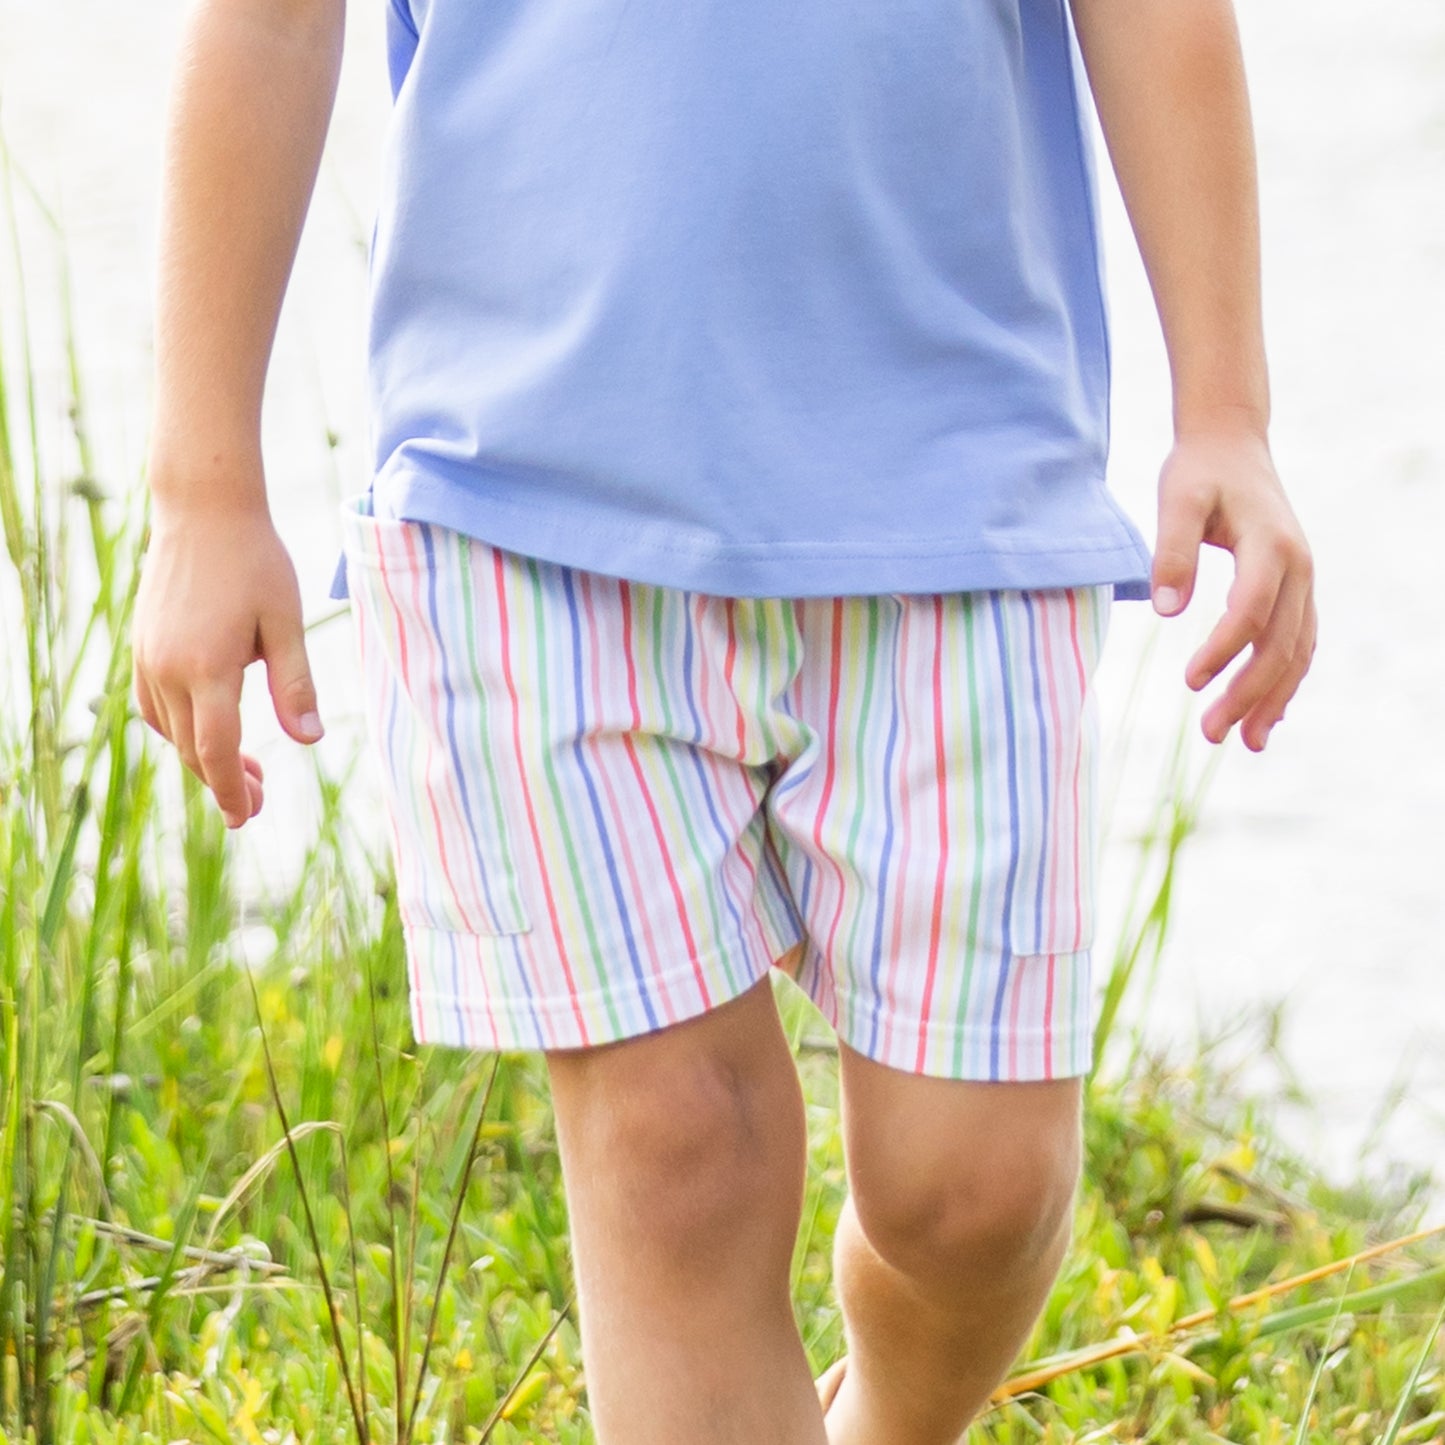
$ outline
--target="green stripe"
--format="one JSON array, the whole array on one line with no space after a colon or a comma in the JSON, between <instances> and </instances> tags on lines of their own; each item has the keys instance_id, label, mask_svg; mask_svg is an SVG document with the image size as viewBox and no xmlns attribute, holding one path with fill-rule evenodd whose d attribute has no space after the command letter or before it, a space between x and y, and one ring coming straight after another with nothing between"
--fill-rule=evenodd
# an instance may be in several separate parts
<instances>
[{"instance_id":1,"label":"green stripe","mask_svg":"<svg viewBox=\"0 0 1445 1445\"><path fill-rule=\"evenodd\" d=\"M405 632L404 603L399 593L394 593L380 562L374 570L366 568L364 586L369 596L374 648L381 653L381 666L387 675L388 686L383 689L378 705L378 745L382 756L395 758L393 795L399 805L409 804L414 838L427 853L438 856L434 824L427 816L423 788L415 786L422 729L417 709L400 670L401 642ZM415 889L427 906L433 901L426 895L427 880L436 870L426 863L418 870L414 864ZM388 748L387 733L388 703L395 701L399 750ZM392 622L389 648L384 634L386 621ZM398 906L402 879L398 877Z\"/></svg>"},{"instance_id":2,"label":"green stripe","mask_svg":"<svg viewBox=\"0 0 1445 1445\"><path fill-rule=\"evenodd\" d=\"M659 685L658 692L664 715L664 737L657 746L677 805L678 814L683 819L693 857L701 863L703 876L711 880L711 870L693 827L694 810L690 805L673 760L670 739L675 736L671 711L667 703L668 687ZM656 589L653 613L653 663L655 676L660 680L668 676L663 664L664 601L662 589ZM715 888L708 886L703 890L707 898L714 938L721 940L724 936L723 925L718 908ZM738 992L738 981L730 962L728 949L719 948L730 996Z\"/></svg>"},{"instance_id":3,"label":"green stripe","mask_svg":"<svg viewBox=\"0 0 1445 1445\"><path fill-rule=\"evenodd\" d=\"M798 630L795 610L790 600L781 600L778 605L781 609L787 646L786 661L786 676L790 683L800 666L801 658L800 654L801 640Z\"/></svg>"},{"instance_id":4,"label":"green stripe","mask_svg":"<svg viewBox=\"0 0 1445 1445\"><path fill-rule=\"evenodd\" d=\"M981 735L975 629L977 593L968 593L964 599L965 649L971 741L971 768L974 799L974 831L975 863L973 868L966 935L965 964L961 988L958 995L960 1012L967 1013L976 958L985 843L985 821ZM952 1072L955 1077L961 1077L963 1037L961 1033L956 1036Z\"/></svg>"},{"instance_id":5,"label":"green stripe","mask_svg":"<svg viewBox=\"0 0 1445 1445\"><path fill-rule=\"evenodd\" d=\"M1070 1063L1071 1073L1085 1073L1089 1065L1084 1053L1092 1041L1088 1017L1078 1017L1082 1005L1088 996L1088 990L1076 986L1077 972L1077 960L1072 956L1068 971L1070 980L1068 1002L1067 1025L1071 1036Z\"/></svg>"},{"instance_id":6,"label":"green stripe","mask_svg":"<svg viewBox=\"0 0 1445 1445\"><path fill-rule=\"evenodd\" d=\"M873 690L879 626L879 597L871 595L867 598L868 633L867 644L863 649L865 668L862 699L854 716L864 724L858 727L855 751L855 763L858 770L857 798L846 847L846 856L851 867L856 855L856 843L869 796L865 783L866 727ZM855 888L854 893L857 900L848 932L847 945L850 958L856 958L857 933L862 919L864 890ZM856 1037L856 990L849 990L847 1032L850 1037ZM852 609L845 609L845 615L852 615Z\"/></svg>"},{"instance_id":7,"label":"green stripe","mask_svg":"<svg viewBox=\"0 0 1445 1445\"><path fill-rule=\"evenodd\" d=\"M755 619L757 670L757 681L755 711L765 748L765 760L773 757L778 751L777 738L769 722L770 700L768 685L770 656L768 646L768 629L766 623L767 602L763 599L747 604Z\"/></svg>"},{"instance_id":8,"label":"green stripe","mask_svg":"<svg viewBox=\"0 0 1445 1445\"><path fill-rule=\"evenodd\" d=\"M501 801L501 792L491 738L486 694L480 673L474 623L475 619L474 597L469 559L470 547L468 539L460 534L454 534L462 586L462 598L468 655L474 690L480 713L479 731L490 789L494 822L503 850L507 887L516 918L526 918L527 914L520 897L515 867L510 856L509 831Z\"/></svg>"},{"instance_id":9,"label":"green stripe","mask_svg":"<svg viewBox=\"0 0 1445 1445\"><path fill-rule=\"evenodd\" d=\"M668 676L664 666L664 654L663 645L665 626L664 594L661 588L649 589L653 598L653 667L656 684L654 691L663 715L663 734L669 737L675 736L674 721L669 702L669 689L662 681Z\"/></svg>"},{"instance_id":10,"label":"green stripe","mask_svg":"<svg viewBox=\"0 0 1445 1445\"><path fill-rule=\"evenodd\" d=\"M788 602L765 598L752 606L757 618L757 717L769 760L781 752L772 722L773 693L769 688L769 679L773 672L780 646L784 649L782 667L785 684L792 679L793 671L798 665L798 630L792 620L793 610ZM783 638L776 637L780 630Z\"/></svg>"},{"instance_id":11,"label":"green stripe","mask_svg":"<svg viewBox=\"0 0 1445 1445\"><path fill-rule=\"evenodd\" d=\"M557 819L564 825L559 830L564 843L576 898L581 910L592 956L594 976L602 980L603 951L599 944L570 833L564 823L569 814L551 759L551 748L547 741L551 737L545 619L541 584L536 558L523 558L531 582L535 611L535 630L537 662L536 674L540 714L541 756ZM602 993L613 1038L623 1034L623 1026L616 1013L610 987L604 987Z\"/></svg>"},{"instance_id":12,"label":"green stripe","mask_svg":"<svg viewBox=\"0 0 1445 1445\"><path fill-rule=\"evenodd\" d=\"M668 748L664 747L661 754L674 797L679 805L678 811L684 822L690 847L695 858L704 864L704 877L710 877L706 856L699 845L686 797ZM707 886L703 890L707 898L714 938L721 940L724 936L723 925L718 909L715 888ZM727 979L730 996L739 992L738 980L729 959L729 950L720 947L718 951Z\"/></svg>"}]
</instances>

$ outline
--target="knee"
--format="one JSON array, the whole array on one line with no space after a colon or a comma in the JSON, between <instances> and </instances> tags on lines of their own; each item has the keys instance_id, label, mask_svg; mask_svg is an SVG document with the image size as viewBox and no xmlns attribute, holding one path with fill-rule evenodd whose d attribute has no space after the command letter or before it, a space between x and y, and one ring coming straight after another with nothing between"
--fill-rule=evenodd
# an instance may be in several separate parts
<instances>
[{"instance_id":1,"label":"knee","mask_svg":"<svg viewBox=\"0 0 1445 1445\"><path fill-rule=\"evenodd\" d=\"M602 1209L601 1225L613 1238L668 1273L693 1273L706 1261L724 1261L732 1250L790 1246L802 1200L805 1152L801 1098L791 1099L787 1079L755 1077L722 1058L701 1052L672 1056L612 1085L576 1112L570 1121L578 1170L592 1177L587 1193Z\"/></svg>"},{"instance_id":2,"label":"knee","mask_svg":"<svg viewBox=\"0 0 1445 1445\"><path fill-rule=\"evenodd\" d=\"M852 1201L862 1233L876 1254L927 1294L947 1298L1004 1288L1040 1268L1057 1269L1071 1224L1080 1164L1078 1138L1067 1135L1011 1144L992 1153L925 1160L886 1176L855 1178Z\"/></svg>"}]
</instances>

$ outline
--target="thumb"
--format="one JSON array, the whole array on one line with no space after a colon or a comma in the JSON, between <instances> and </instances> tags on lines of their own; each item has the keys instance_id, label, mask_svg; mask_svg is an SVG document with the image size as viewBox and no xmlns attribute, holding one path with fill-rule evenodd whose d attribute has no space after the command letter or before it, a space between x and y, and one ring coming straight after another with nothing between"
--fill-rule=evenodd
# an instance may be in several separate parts
<instances>
[{"instance_id":1,"label":"thumb","mask_svg":"<svg viewBox=\"0 0 1445 1445\"><path fill-rule=\"evenodd\" d=\"M1184 495L1166 490L1161 494L1157 537L1151 576L1151 589L1154 608L1160 615L1171 616L1181 612L1189 602L1196 579L1199 553L1207 521L1207 510Z\"/></svg>"},{"instance_id":2,"label":"thumb","mask_svg":"<svg viewBox=\"0 0 1445 1445\"><path fill-rule=\"evenodd\" d=\"M284 730L297 741L310 744L319 741L324 731L318 711L316 693L305 648L301 616L297 608L267 615L261 619L259 641L267 672L268 686L277 718Z\"/></svg>"}]
</instances>

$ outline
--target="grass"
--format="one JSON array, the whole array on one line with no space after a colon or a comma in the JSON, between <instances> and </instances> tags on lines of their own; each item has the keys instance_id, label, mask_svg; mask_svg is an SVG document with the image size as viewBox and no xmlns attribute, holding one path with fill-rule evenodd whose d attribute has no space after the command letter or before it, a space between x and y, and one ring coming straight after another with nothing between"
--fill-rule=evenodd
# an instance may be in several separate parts
<instances>
[{"instance_id":1,"label":"grass","mask_svg":"<svg viewBox=\"0 0 1445 1445\"><path fill-rule=\"evenodd\" d=\"M144 521L137 507L98 483L73 345L66 397L40 396L28 351L22 287L0 315L0 603L8 680L0 732L0 1442L590 1441L557 1156L540 1060L414 1047L409 1031L400 929L386 872L358 871L339 780L315 773L319 823L290 892L264 901L240 898L216 811L133 714L126 637ZM1158 817L1143 842L1120 950L1103 975L1075 1244L1015 1375L969 1435L970 1445L1100 1441L1379 1442L1445 1442L1445 1240L1413 1239L1429 1197L1424 1176L1335 1189L1276 1144L1266 1118L1210 1050L1185 1068L1156 1057L1118 1020L1166 947L1176 869L1197 820L1204 787L1181 750L1161 786ZM777 986L807 1096L811 1159L793 1276L799 1329L819 1370L841 1348L828 1253L844 1187L835 1056L818 1015L781 980ZM68 471L42 455L40 416L69 415Z\"/></svg>"}]
</instances>

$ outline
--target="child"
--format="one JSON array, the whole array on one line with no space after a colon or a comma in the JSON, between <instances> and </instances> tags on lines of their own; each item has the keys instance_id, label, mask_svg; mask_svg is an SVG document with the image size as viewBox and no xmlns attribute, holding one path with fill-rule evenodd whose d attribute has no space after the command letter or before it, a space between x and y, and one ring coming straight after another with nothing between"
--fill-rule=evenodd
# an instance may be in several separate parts
<instances>
[{"instance_id":1,"label":"child","mask_svg":"<svg viewBox=\"0 0 1445 1445\"><path fill-rule=\"evenodd\" d=\"M1269 458L1252 138L1230 0L798 0L506 0L393 0L388 16L394 101L372 259L373 486L344 507L345 570L392 829L416 1038L460 1047L545 1049L568 1196L591 1412L603 1445L945 1445L964 1430L1023 1345L1067 1248L1080 1155L1081 1080L1089 1068L1096 722L1091 684L1112 597L1147 597L1167 616L1188 606L1201 542L1235 555L1227 610L1186 669L1195 690L1251 651L1202 719L1206 737L1262 749L1309 665L1316 633L1309 552ZM243 668L264 659L279 721L300 742L321 736L294 572L268 515L258 437L262 378L335 93L344 0L197 0L177 75L164 191L150 540L133 632L138 703L239 827L262 806L261 769L239 749ZM1173 374L1175 443L1161 474L1155 556L1104 491L1108 365L1077 44L1153 286ZM774 965L791 973L837 1027L850 1198L838 1223L834 1269L849 1351L814 1388L787 1292L804 1178L803 1103L768 981Z\"/></svg>"}]
</instances>

